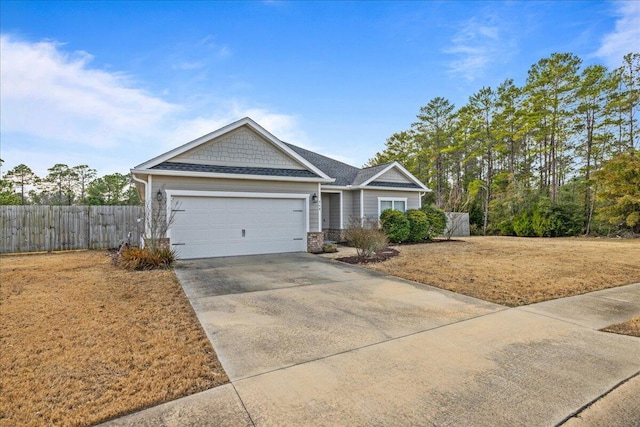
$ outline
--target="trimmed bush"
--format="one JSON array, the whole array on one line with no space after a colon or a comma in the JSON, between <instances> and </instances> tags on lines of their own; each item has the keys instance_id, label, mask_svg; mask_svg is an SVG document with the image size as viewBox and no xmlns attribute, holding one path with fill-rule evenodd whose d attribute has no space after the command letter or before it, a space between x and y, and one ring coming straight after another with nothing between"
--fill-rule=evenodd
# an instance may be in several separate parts
<instances>
[{"instance_id":1,"label":"trimmed bush","mask_svg":"<svg viewBox=\"0 0 640 427\"><path fill-rule=\"evenodd\" d=\"M428 240L433 240L434 238L443 234L446 228L447 223L447 219L444 211L439 209L432 205L424 205L420 210L425 213L429 226L425 238Z\"/></svg>"},{"instance_id":2,"label":"trimmed bush","mask_svg":"<svg viewBox=\"0 0 640 427\"><path fill-rule=\"evenodd\" d=\"M134 247L123 250L119 257L119 265L128 270L134 270L138 271L142 270L165 269L170 268L176 259L174 251L165 248L157 249L141 248Z\"/></svg>"},{"instance_id":3,"label":"trimmed bush","mask_svg":"<svg viewBox=\"0 0 640 427\"><path fill-rule=\"evenodd\" d=\"M388 238L391 242L398 243L405 241L409 237L410 231L410 224L405 214L399 211L391 209L384 210L380 217L382 227Z\"/></svg>"},{"instance_id":4,"label":"trimmed bush","mask_svg":"<svg viewBox=\"0 0 640 427\"><path fill-rule=\"evenodd\" d=\"M380 229L378 222L367 219L353 218L350 222L349 227L346 231L345 235L349 245L356 248L358 256L364 258L370 258L378 252L386 248L388 244L387 237L384 232Z\"/></svg>"},{"instance_id":5,"label":"trimmed bush","mask_svg":"<svg viewBox=\"0 0 640 427\"><path fill-rule=\"evenodd\" d=\"M411 242L419 242L423 241L426 237L429 230L430 225L428 221L427 216L424 212L415 209L411 209L406 211L406 216L409 222L409 226L410 230L407 240Z\"/></svg>"}]
</instances>

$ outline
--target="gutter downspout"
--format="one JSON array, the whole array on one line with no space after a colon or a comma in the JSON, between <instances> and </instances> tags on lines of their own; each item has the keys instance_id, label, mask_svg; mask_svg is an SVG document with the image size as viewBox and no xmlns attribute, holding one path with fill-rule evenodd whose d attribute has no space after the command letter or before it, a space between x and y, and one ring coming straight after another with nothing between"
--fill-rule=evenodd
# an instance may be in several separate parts
<instances>
[{"instance_id":1,"label":"gutter downspout","mask_svg":"<svg viewBox=\"0 0 640 427\"><path fill-rule=\"evenodd\" d=\"M139 179L136 175L132 173L131 176L133 180L140 183L144 185L144 219L143 217L144 223L144 234L148 235L149 230L148 229L149 225L147 220L147 216L150 215L151 210L150 200L151 182L149 182ZM140 243L142 247L144 244L144 239L142 235ZM149 181L151 178L149 175L148 177Z\"/></svg>"}]
</instances>

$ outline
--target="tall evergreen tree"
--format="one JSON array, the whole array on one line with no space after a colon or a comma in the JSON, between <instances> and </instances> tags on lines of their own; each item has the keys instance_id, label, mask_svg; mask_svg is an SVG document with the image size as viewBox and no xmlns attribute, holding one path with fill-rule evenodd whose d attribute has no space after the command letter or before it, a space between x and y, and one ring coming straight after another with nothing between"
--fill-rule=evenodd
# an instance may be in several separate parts
<instances>
[{"instance_id":1,"label":"tall evergreen tree","mask_svg":"<svg viewBox=\"0 0 640 427\"><path fill-rule=\"evenodd\" d=\"M54 199L54 204L61 204L72 205L75 198L74 187L77 177L77 172L65 164L61 164L59 163L48 169L48 174L44 181L54 188L56 196Z\"/></svg>"},{"instance_id":2,"label":"tall evergreen tree","mask_svg":"<svg viewBox=\"0 0 640 427\"><path fill-rule=\"evenodd\" d=\"M530 111L529 117L536 131L536 138L539 144L538 151L540 158L540 183L543 190L547 190L552 202L556 201L559 186L562 184L570 166L569 157L567 153L570 147L570 131L571 121L575 113L574 106L574 97L579 81L578 71L582 60L571 53L554 53L548 58L542 59L532 66L528 73L526 88Z\"/></svg>"},{"instance_id":3,"label":"tall evergreen tree","mask_svg":"<svg viewBox=\"0 0 640 427\"><path fill-rule=\"evenodd\" d=\"M39 179L35 173L27 166L21 163L6 173L4 178L15 186L19 188L21 203L23 206L26 202L25 191L30 185L38 184Z\"/></svg>"},{"instance_id":4,"label":"tall evergreen tree","mask_svg":"<svg viewBox=\"0 0 640 427\"><path fill-rule=\"evenodd\" d=\"M72 168L75 173L75 177L76 181L75 185L78 193L78 198L80 203L85 203L87 194L86 193L87 188L89 184L92 180L96 178L97 174L96 170L91 168L87 165L79 165Z\"/></svg>"},{"instance_id":5,"label":"tall evergreen tree","mask_svg":"<svg viewBox=\"0 0 640 427\"><path fill-rule=\"evenodd\" d=\"M444 152L451 145L454 131L455 107L449 100L441 97L436 97L425 106L421 107L417 116L418 120L412 126L415 131L415 137L418 153L416 161L418 170L424 170L427 183L431 185L435 193L436 207L442 208L448 187L446 178L448 168Z\"/></svg>"},{"instance_id":6,"label":"tall evergreen tree","mask_svg":"<svg viewBox=\"0 0 640 427\"><path fill-rule=\"evenodd\" d=\"M489 87L484 87L469 98L468 106L473 115L472 118L472 139L475 143L477 154L482 160L482 175L480 178L484 183L483 188L484 192L483 211L483 234L487 234L490 200L491 202L493 180L495 175L495 146L496 140L494 126L494 117L496 110L496 96L494 91Z\"/></svg>"},{"instance_id":7,"label":"tall evergreen tree","mask_svg":"<svg viewBox=\"0 0 640 427\"><path fill-rule=\"evenodd\" d=\"M585 185L584 205L585 233L590 232L594 206L592 174L599 166L611 137L608 130L607 109L607 102L616 86L616 81L608 72L605 66L598 65L586 67L582 72L579 85L576 95L577 104L576 129L579 135L576 147L576 154L583 159L581 170L583 174Z\"/></svg>"},{"instance_id":8,"label":"tall evergreen tree","mask_svg":"<svg viewBox=\"0 0 640 427\"><path fill-rule=\"evenodd\" d=\"M616 123L618 128L617 147L617 152L640 149L640 138L638 128L638 110L640 103L640 53L629 53L623 57L623 65L615 70L615 75L618 82L618 89L613 102L614 108L617 112L617 119Z\"/></svg>"}]
</instances>

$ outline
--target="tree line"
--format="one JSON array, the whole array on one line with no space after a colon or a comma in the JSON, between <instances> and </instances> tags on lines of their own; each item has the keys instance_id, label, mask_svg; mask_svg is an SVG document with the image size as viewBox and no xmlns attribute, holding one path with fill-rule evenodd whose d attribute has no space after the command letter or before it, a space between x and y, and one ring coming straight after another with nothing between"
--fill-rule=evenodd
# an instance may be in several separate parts
<instances>
[{"instance_id":1,"label":"tree line","mask_svg":"<svg viewBox=\"0 0 640 427\"><path fill-rule=\"evenodd\" d=\"M47 205L136 205L140 204L139 195L132 181L130 174L113 173L98 177L96 170L86 165L81 165L70 167L65 164L56 164L48 169L48 174L44 177L39 177L31 168L24 164L20 164L6 172L0 179L0 205L24 205L28 204Z\"/></svg>"},{"instance_id":2,"label":"tree line","mask_svg":"<svg viewBox=\"0 0 640 427\"><path fill-rule=\"evenodd\" d=\"M496 88L484 87L470 96L466 104L458 108L444 97L436 97L422 107L410 129L395 133L386 140L385 149L367 162L370 166L397 160L432 189L426 200L447 211L469 211L472 229L481 234L540 236L591 234L610 234L626 230L640 234L640 172L638 120L638 106L640 99L640 53L630 53L624 56L621 67L611 70L601 65L582 66L582 60L572 53L555 53L531 65L524 86L517 86L512 79L507 79Z\"/></svg>"}]
</instances>

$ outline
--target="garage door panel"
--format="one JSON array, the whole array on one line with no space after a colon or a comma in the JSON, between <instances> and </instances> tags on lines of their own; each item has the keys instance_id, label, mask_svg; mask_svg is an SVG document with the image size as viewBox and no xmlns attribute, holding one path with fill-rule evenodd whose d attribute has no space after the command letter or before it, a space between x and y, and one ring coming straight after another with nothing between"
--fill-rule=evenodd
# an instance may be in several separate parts
<instances>
[{"instance_id":1,"label":"garage door panel","mask_svg":"<svg viewBox=\"0 0 640 427\"><path fill-rule=\"evenodd\" d=\"M179 257L185 259L192 258L306 251L306 213L304 207L307 199L220 197L192 197L180 196L173 199L174 203L179 206L174 223L171 228L171 242Z\"/></svg>"}]
</instances>

